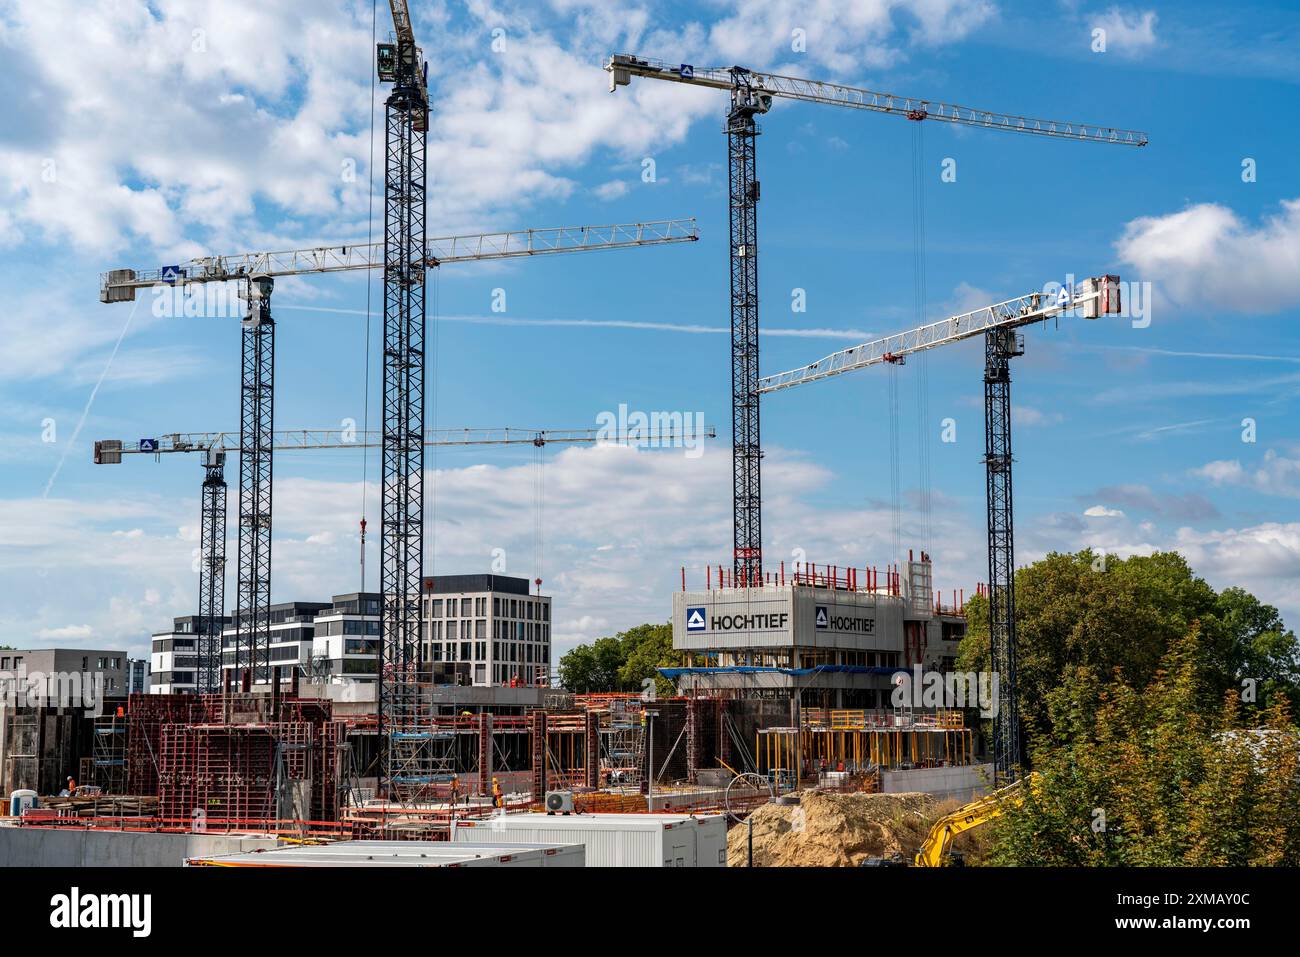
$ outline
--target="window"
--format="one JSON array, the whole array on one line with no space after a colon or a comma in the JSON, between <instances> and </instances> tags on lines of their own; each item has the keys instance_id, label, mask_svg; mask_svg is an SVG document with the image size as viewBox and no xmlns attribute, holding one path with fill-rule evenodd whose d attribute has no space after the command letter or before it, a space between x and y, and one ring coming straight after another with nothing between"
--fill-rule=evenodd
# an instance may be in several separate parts
<instances>
[{"instance_id":1,"label":"window","mask_svg":"<svg viewBox=\"0 0 1300 957\"><path fill-rule=\"evenodd\" d=\"M475 642L475 659L480 661L486 659L487 655L486 649L487 647L487 642Z\"/></svg>"},{"instance_id":2,"label":"window","mask_svg":"<svg viewBox=\"0 0 1300 957\"><path fill-rule=\"evenodd\" d=\"M432 601L431 609L431 618L441 618L443 615L443 599L437 599Z\"/></svg>"},{"instance_id":3,"label":"window","mask_svg":"<svg viewBox=\"0 0 1300 957\"><path fill-rule=\"evenodd\" d=\"M465 641L460 643L460 660L467 661L471 659L471 642Z\"/></svg>"},{"instance_id":4,"label":"window","mask_svg":"<svg viewBox=\"0 0 1300 957\"><path fill-rule=\"evenodd\" d=\"M480 639L486 638L486 620L480 619L475 622L475 638Z\"/></svg>"},{"instance_id":5,"label":"window","mask_svg":"<svg viewBox=\"0 0 1300 957\"><path fill-rule=\"evenodd\" d=\"M500 615L500 598L495 596L493 598L493 615L495 616Z\"/></svg>"},{"instance_id":6,"label":"window","mask_svg":"<svg viewBox=\"0 0 1300 957\"><path fill-rule=\"evenodd\" d=\"M462 598L460 601L460 616L463 618L468 618L473 616L471 611L472 605L470 598Z\"/></svg>"},{"instance_id":7,"label":"window","mask_svg":"<svg viewBox=\"0 0 1300 957\"><path fill-rule=\"evenodd\" d=\"M430 645L429 660L437 662L442 660L443 646L440 641Z\"/></svg>"},{"instance_id":8,"label":"window","mask_svg":"<svg viewBox=\"0 0 1300 957\"><path fill-rule=\"evenodd\" d=\"M0 668L7 670L10 668L10 661L9 657L0 657Z\"/></svg>"}]
</instances>

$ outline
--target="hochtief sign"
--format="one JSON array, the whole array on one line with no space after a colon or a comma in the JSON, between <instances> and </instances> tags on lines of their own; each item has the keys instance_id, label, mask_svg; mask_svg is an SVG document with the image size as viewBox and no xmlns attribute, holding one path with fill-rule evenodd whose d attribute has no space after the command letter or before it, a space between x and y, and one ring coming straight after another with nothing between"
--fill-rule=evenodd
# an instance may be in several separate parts
<instances>
[{"instance_id":1,"label":"hochtief sign","mask_svg":"<svg viewBox=\"0 0 1300 957\"><path fill-rule=\"evenodd\" d=\"M837 632L870 635L875 633L875 619L870 617L837 614L830 611L827 606L818 605L815 609L814 621L816 630L828 630Z\"/></svg>"},{"instance_id":2,"label":"hochtief sign","mask_svg":"<svg viewBox=\"0 0 1300 957\"><path fill-rule=\"evenodd\" d=\"M742 631L784 629L789 625L790 616L788 612L778 613L754 613L750 614L714 615L708 617L707 631ZM687 632L705 631L703 607L689 607L687 611ZM696 625L692 625L693 615L698 615Z\"/></svg>"}]
</instances>

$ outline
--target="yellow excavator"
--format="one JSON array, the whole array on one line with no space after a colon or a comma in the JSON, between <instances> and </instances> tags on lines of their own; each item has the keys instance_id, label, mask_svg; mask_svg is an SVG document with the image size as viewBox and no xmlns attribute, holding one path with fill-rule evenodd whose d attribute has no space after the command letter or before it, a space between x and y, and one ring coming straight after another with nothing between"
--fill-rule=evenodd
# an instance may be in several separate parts
<instances>
[{"instance_id":1,"label":"yellow excavator","mask_svg":"<svg viewBox=\"0 0 1300 957\"><path fill-rule=\"evenodd\" d=\"M1021 805L1025 798L1026 788L1036 793L1040 784L1037 772L1032 772L1022 779L965 805L935 821L912 862L913 867L939 867L959 862L950 855L951 843L957 835L982 825L1002 815L1009 808ZM907 862L899 856L892 859L872 858L865 860L862 866L906 866Z\"/></svg>"}]
</instances>

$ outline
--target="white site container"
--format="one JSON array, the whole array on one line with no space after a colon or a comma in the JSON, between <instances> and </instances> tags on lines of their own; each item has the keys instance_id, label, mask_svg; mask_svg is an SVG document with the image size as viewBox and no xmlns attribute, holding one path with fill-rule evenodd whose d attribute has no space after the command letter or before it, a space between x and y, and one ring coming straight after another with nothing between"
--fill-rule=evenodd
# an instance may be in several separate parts
<instances>
[{"instance_id":1,"label":"white site container","mask_svg":"<svg viewBox=\"0 0 1300 957\"><path fill-rule=\"evenodd\" d=\"M582 867L586 858L581 844L568 844L521 842L513 843L495 842L491 844L407 841L344 841L325 845L289 846L259 851L211 857L191 857L186 862L186 866L312 867Z\"/></svg>"},{"instance_id":2,"label":"white site container","mask_svg":"<svg viewBox=\"0 0 1300 957\"><path fill-rule=\"evenodd\" d=\"M532 843L583 844L586 850L586 867L717 867L726 865L726 824L723 815L637 814L546 814L525 812L495 816L487 819L454 822L451 842L520 841Z\"/></svg>"}]
</instances>

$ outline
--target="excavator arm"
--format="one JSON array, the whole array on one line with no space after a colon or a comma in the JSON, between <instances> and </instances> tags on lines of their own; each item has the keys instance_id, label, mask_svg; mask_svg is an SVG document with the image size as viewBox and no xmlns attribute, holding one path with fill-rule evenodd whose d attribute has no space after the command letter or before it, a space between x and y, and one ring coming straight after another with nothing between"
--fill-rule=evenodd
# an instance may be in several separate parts
<instances>
[{"instance_id":1,"label":"excavator arm","mask_svg":"<svg viewBox=\"0 0 1300 957\"><path fill-rule=\"evenodd\" d=\"M918 867L943 867L947 859L952 840L959 834L984 824L1002 815L1010 808L1024 804L1026 788L1036 792L1038 788L1038 774L1032 773L1016 782L974 801L939 819L932 825L913 862Z\"/></svg>"}]
</instances>

